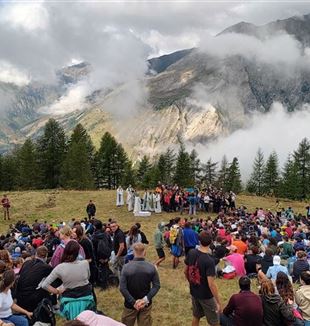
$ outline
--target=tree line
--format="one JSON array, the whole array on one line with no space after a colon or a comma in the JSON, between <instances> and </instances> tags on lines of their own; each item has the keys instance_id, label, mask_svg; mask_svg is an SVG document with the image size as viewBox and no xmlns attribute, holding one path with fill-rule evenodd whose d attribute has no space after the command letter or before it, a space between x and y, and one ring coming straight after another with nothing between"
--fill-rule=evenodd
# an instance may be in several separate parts
<instances>
[{"instance_id":1,"label":"tree line","mask_svg":"<svg viewBox=\"0 0 310 326\"><path fill-rule=\"evenodd\" d=\"M182 187L192 187L196 185L202 187L213 185L226 191L232 191L238 193L244 190L257 195L272 195L294 199L304 199L310 196L310 143L306 138L302 140L298 147L288 158L281 170L276 152L271 153L265 162L263 151L259 149L254 160L252 173L244 188L241 181L241 176L238 158L234 157L230 163L224 155L221 162L214 162L211 158L205 163L201 162L196 151L187 152L182 144L176 154L171 148L158 156L156 160L143 156L140 162L133 164L122 146L108 131L102 136L99 149L96 150L89 135L81 124L77 125L68 139L64 130L56 120L50 119L45 125L42 135L35 141L27 139L24 144L7 153L0 156L0 189L4 191L11 190L48 189L59 188L83 190L101 188L114 189L121 185L125 186L130 185L141 188L154 188L159 181L166 184L177 184Z\"/></svg>"}]
</instances>

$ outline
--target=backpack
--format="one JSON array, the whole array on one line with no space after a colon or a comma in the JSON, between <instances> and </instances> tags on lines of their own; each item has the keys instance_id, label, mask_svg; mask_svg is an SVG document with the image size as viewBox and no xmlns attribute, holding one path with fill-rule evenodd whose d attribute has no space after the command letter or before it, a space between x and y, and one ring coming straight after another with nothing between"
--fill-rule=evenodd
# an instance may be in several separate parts
<instances>
[{"instance_id":1,"label":"backpack","mask_svg":"<svg viewBox=\"0 0 310 326\"><path fill-rule=\"evenodd\" d=\"M199 268L198 264L198 260L200 255L199 251L197 249L197 255L195 261L196 262L192 265L188 265L187 269L187 273L186 275L188 280L190 284L195 285L200 285L201 283L201 277Z\"/></svg>"},{"instance_id":2,"label":"backpack","mask_svg":"<svg viewBox=\"0 0 310 326\"><path fill-rule=\"evenodd\" d=\"M49 324L52 326L56 326L56 321L51 302L46 298L44 298L38 305L36 309L34 310L32 318L30 324L33 325L37 322L41 322Z\"/></svg>"},{"instance_id":3,"label":"backpack","mask_svg":"<svg viewBox=\"0 0 310 326\"><path fill-rule=\"evenodd\" d=\"M169 240L170 244L175 244L176 241L178 236L179 230L179 228L177 227L171 227L170 231Z\"/></svg>"},{"instance_id":4,"label":"backpack","mask_svg":"<svg viewBox=\"0 0 310 326\"><path fill-rule=\"evenodd\" d=\"M102 260L106 260L110 258L112 250L109 242L106 236L105 237L98 239L97 248L97 260L104 259Z\"/></svg>"}]
</instances>

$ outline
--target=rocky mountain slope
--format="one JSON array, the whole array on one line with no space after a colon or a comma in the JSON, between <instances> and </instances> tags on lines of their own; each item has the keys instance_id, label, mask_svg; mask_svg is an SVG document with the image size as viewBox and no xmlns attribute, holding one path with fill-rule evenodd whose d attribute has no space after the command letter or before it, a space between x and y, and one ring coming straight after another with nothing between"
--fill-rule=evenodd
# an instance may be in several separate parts
<instances>
[{"instance_id":1,"label":"rocky mountain slope","mask_svg":"<svg viewBox=\"0 0 310 326\"><path fill-rule=\"evenodd\" d=\"M145 154L153 156L169 147L177 146L181 141L194 144L198 142L207 142L216 138L220 135L227 135L245 124L249 115L255 111L267 112L274 101L281 102L291 111L301 108L303 104L310 102L310 71L297 65L289 73L284 69L275 69L272 64L240 55L229 55L222 57L211 55L200 49L189 49L149 60L149 72L141 83L141 87L145 89L146 97L137 102L130 114L121 115L113 113L113 103L127 96L131 85L121 85L111 90L98 90L86 98L81 110L56 117L64 126L68 132L80 121L89 132L97 146L103 133L108 130L122 143L134 159ZM32 84L22 88L12 85L0 83L0 91L10 96L10 107L6 107L4 116L0 123L0 149L4 150L14 143L21 142L27 137L37 137L50 115L43 115L39 108L50 105L64 93L69 85L76 83L88 74L91 69L91 65L84 63L60 70L58 74L58 84L51 86ZM287 33L297 39L305 49L310 45L310 14L303 17L294 17L261 26L245 23L240 23L225 30L218 35L233 33L250 35L262 40L272 36L277 33Z\"/></svg>"}]
</instances>

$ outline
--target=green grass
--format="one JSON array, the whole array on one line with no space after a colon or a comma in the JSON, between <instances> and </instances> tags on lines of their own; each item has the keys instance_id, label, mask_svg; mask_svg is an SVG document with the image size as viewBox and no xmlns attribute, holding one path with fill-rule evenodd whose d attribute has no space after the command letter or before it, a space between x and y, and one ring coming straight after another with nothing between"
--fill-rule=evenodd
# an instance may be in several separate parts
<instances>
[{"instance_id":1,"label":"green grass","mask_svg":"<svg viewBox=\"0 0 310 326\"><path fill-rule=\"evenodd\" d=\"M146 218L135 218L132 213L128 213L126 207L120 208L115 207L116 195L114 191L41 191L13 192L8 194L12 204L11 210L13 221L24 219L31 224L36 219L50 222L69 221L73 218L80 219L86 216L85 209L89 199L93 199L97 207L97 218L106 221L110 218L116 219L123 230L127 230L136 222L140 222L143 230L150 241L147 251L147 259L152 262L157 258L153 243L153 234L159 221L167 222L178 214L164 213ZM173 270L170 255L166 250L166 261L158 268L161 282L161 288L154 300L153 307L153 326L172 326L191 325L191 305L188 285L183 273L184 264L183 259L177 270ZM97 290L98 300L98 308L114 319L120 320L123 306L123 299L118 290L114 288L106 291ZM275 198L248 196L242 195L237 198L237 205L244 205L251 211L258 207L275 210ZM231 295L239 290L236 280L221 280L217 280L222 302L225 304ZM305 202L282 201L284 207L292 206L295 212L305 213ZM0 231L4 232L8 229L9 221L2 221L0 225ZM201 325L205 325L206 321L201 321ZM207 217L204 213L199 217ZM61 320L58 324L62 324Z\"/></svg>"}]
</instances>

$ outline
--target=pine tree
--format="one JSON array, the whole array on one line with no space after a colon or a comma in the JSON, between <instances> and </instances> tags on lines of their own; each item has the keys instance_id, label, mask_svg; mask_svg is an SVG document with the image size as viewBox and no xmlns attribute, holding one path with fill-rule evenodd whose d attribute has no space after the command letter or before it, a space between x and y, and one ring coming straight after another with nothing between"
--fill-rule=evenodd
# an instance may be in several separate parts
<instances>
[{"instance_id":1,"label":"pine tree","mask_svg":"<svg viewBox=\"0 0 310 326\"><path fill-rule=\"evenodd\" d=\"M297 181L298 177L298 168L296 163L290 154L284 166L279 186L279 194L283 197L293 199L297 199L299 196L299 189Z\"/></svg>"},{"instance_id":2,"label":"pine tree","mask_svg":"<svg viewBox=\"0 0 310 326\"><path fill-rule=\"evenodd\" d=\"M208 186L213 185L215 184L217 177L217 168L218 162L212 162L211 157L204 166L203 169L204 177Z\"/></svg>"},{"instance_id":3,"label":"pine tree","mask_svg":"<svg viewBox=\"0 0 310 326\"><path fill-rule=\"evenodd\" d=\"M9 154L3 155L2 159L1 170L1 189L7 191L9 191L17 189L18 183L18 160L17 156L16 151L13 151L13 152Z\"/></svg>"},{"instance_id":4,"label":"pine tree","mask_svg":"<svg viewBox=\"0 0 310 326\"><path fill-rule=\"evenodd\" d=\"M227 177L226 181L225 186L226 191L233 191L234 193L238 193L242 191L241 173L240 172L239 162L237 158L235 157L234 156L232 163L229 165L227 173Z\"/></svg>"},{"instance_id":5,"label":"pine tree","mask_svg":"<svg viewBox=\"0 0 310 326\"><path fill-rule=\"evenodd\" d=\"M166 167L166 172L165 176L166 178L165 183L170 184L172 184L174 179L175 170L176 156L173 150L169 148L168 148L166 152L164 154L165 163Z\"/></svg>"},{"instance_id":6,"label":"pine tree","mask_svg":"<svg viewBox=\"0 0 310 326\"><path fill-rule=\"evenodd\" d=\"M94 179L92 170L93 154L94 148L90 138L86 131L79 123L75 128L72 134L69 142L68 149L67 153L65 157L61 172L61 182L63 187L70 189L76 189L80 190L93 188L94 184Z\"/></svg>"},{"instance_id":7,"label":"pine tree","mask_svg":"<svg viewBox=\"0 0 310 326\"><path fill-rule=\"evenodd\" d=\"M117 143L115 139L110 133L106 132L102 137L100 147L96 156L96 182L98 187L105 187L109 189L114 189L118 187L123 179L124 178L126 169L128 169L128 159L126 154L122 146Z\"/></svg>"},{"instance_id":8,"label":"pine tree","mask_svg":"<svg viewBox=\"0 0 310 326\"><path fill-rule=\"evenodd\" d=\"M20 149L18 149L17 154L18 158L17 180L18 186L22 189L34 189L39 188L40 184L41 174L40 170L40 166L38 162L38 153L36 147L31 140L32 139L27 139Z\"/></svg>"},{"instance_id":9,"label":"pine tree","mask_svg":"<svg viewBox=\"0 0 310 326\"><path fill-rule=\"evenodd\" d=\"M310 188L309 184L310 180L310 144L307 138L304 138L300 143L297 150L293 153L294 160L296 164L298 172L298 176L297 181L299 192L298 197L300 199L305 199L309 193Z\"/></svg>"},{"instance_id":10,"label":"pine tree","mask_svg":"<svg viewBox=\"0 0 310 326\"><path fill-rule=\"evenodd\" d=\"M218 173L218 176L216 184L217 184L218 188L222 188L224 191L228 191L231 190L227 188L227 182L229 167L227 159L225 155L224 155L222 159L220 169Z\"/></svg>"},{"instance_id":11,"label":"pine tree","mask_svg":"<svg viewBox=\"0 0 310 326\"><path fill-rule=\"evenodd\" d=\"M165 154L161 154L157 162L156 167L153 171L152 180L153 184L155 181L155 186L159 180L160 181L164 184L169 183L168 171L169 167L167 164Z\"/></svg>"},{"instance_id":12,"label":"pine tree","mask_svg":"<svg viewBox=\"0 0 310 326\"><path fill-rule=\"evenodd\" d=\"M191 161L190 156L186 151L184 146L183 143L180 147L177 157L176 165L175 169L174 180L175 183L182 187L190 187L194 186L194 179L192 178L191 169Z\"/></svg>"},{"instance_id":13,"label":"pine tree","mask_svg":"<svg viewBox=\"0 0 310 326\"><path fill-rule=\"evenodd\" d=\"M60 180L61 170L66 151L66 139L64 130L56 120L51 119L46 123L42 137L40 138L38 142L39 160L39 164L42 169L42 174L45 188L57 188L60 184Z\"/></svg>"},{"instance_id":14,"label":"pine tree","mask_svg":"<svg viewBox=\"0 0 310 326\"><path fill-rule=\"evenodd\" d=\"M151 170L152 166L147 156L143 156L143 157L139 164L137 172L137 180L140 187L144 188L148 188L150 187L151 179Z\"/></svg>"},{"instance_id":15,"label":"pine tree","mask_svg":"<svg viewBox=\"0 0 310 326\"><path fill-rule=\"evenodd\" d=\"M194 181L195 186L201 182L201 170L200 159L198 158L198 154L194 148L190 154L191 168L191 177Z\"/></svg>"},{"instance_id":16,"label":"pine tree","mask_svg":"<svg viewBox=\"0 0 310 326\"><path fill-rule=\"evenodd\" d=\"M264 157L263 153L260 148L259 150L258 148L257 154L254 160L253 167L253 171L247 184L247 190L252 193L254 193L260 196L263 194L264 186L264 174L265 168Z\"/></svg>"},{"instance_id":17,"label":"pine tree","mask_svg":"<svg viewBox=\"0 0 310 326\"><path fill-rule=\"evenodd\" d=\"M279 176L279 166L278 157L276 152L272 152L268 158L266 162L264 174L264 185L263 187L266 193L271 195L275 194L276 195L278 194Z\"/></svg>"}]
</instances>

